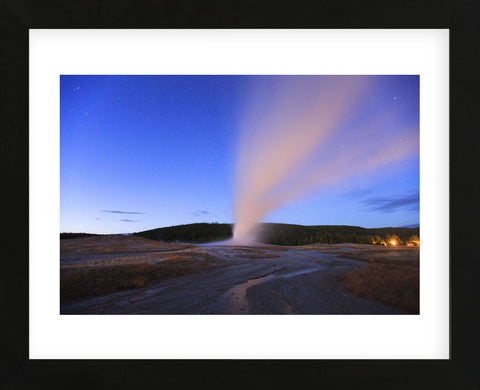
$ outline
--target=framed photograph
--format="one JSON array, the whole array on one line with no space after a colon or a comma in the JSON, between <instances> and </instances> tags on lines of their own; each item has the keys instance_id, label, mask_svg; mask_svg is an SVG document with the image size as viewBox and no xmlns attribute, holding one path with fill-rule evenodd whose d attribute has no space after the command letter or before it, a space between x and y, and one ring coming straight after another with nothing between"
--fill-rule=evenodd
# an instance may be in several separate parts
<instances>
[{"instance_id":1,"label":"framed photograph","mask_svg":"<svg viewBox=\"0 0 480 390\"><path fill-rule=\"evenodd\" d=\"M128 384L120 372L128 367L137 375L149 370L167 371L184 363L201 370L219 364L232 374L238 366L257 364L260 384L287 364L298 375L315 370L325 373L324 383L399 384L438 384L446 382L470 389L479 383L472 351L478 337L467 332L474 322L466 322L467 288L475 267L465 248L456 246L465 202L455 211L453 201L463 196L471 171L450 177L452 161L466 162L474 153L458 153L460 145L471 151L462 129L470 119L461 113L474 104L464 82L473 71L463 39L468 28L476 29L465 11L458 18L464 28L434 22L420 28L363 28L380 26L298 26L260 26L164 25L151 29L124 28L137 26L26 23L20 25L7 14L13 72L22 80L22 87L11 95L12 112L29 114L18 122L14 144L24 148L20 167L28 178L28 192L14 202L28 204L28 234L13 239L11 249L22 247L24 259L13 266L22 280L12 313L22 310L14 337L8 340L6 382L25 386L32 380L44 382L61 372L68 376L90 373L80 379L81 385ZM347 372L358 379L338 379L339 372ZM190 379L177 379L185 386Z\"/></svg>"}]
</instances>

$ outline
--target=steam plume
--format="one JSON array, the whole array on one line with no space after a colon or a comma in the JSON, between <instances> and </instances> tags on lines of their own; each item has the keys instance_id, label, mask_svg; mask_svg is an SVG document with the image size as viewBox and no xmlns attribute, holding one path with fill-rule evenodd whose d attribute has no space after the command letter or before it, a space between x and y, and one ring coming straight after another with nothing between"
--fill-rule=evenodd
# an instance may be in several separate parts
<instances>
[{"instance_id":1,"label":"steam plume","mask_svg":"<svg viewBox=\"0 0 480 390\"><path fill-rule=\"evenodd\" d=\"M279 78L252 78L251 97L246 107L239 140L236 174L234 208L235 221L234 242L253 243L258 235L258 222L270 212L299 198L313 190L340 182L351 177L361 175L418 151L418 128L408 128L394 131L387 131L393 126L399 126L393 113L382 113L368 122L361 120L360 110L372 96L377 78L373 76L287 76ZM351 125L358 122L358 126Z\"/></svg>"}]
</instances>

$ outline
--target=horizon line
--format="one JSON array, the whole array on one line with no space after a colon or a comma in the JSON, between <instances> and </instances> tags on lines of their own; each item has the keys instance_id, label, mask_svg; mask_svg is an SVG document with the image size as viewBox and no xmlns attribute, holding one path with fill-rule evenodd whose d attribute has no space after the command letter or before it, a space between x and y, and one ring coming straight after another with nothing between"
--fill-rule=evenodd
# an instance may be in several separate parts
<instances>
[{"instance_id":1,"label":"horizon line","mask_svg":"<svg viewBox=\"0 0 480 390\"><path fill-rule=\"evenodd\" d=\"M111 235L116 234L132 234L139 233L145 231L165 228L197 224L225 224L234 225L234 223L224 222L193 222L189 223L164 226L132 232L106 233L97 233L81 231L61 231L60 234L77 234L81 233L86 234ZM314 226L341 226L356 227L364 229L375 229L398 228L420 228L420 223L416 223L408 224L400 226L391 226L369 227L365 227L356 225L336 224L309 225L301 224L287 223L277 222L260 222L260 224L271 224L305 226L309 227Z\"/></svg>"}]
</instances>

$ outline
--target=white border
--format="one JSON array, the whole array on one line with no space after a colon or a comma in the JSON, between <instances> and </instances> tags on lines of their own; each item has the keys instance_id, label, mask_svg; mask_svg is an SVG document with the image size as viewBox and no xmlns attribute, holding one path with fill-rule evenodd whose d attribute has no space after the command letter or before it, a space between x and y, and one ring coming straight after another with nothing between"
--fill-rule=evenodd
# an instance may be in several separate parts
<instances>
[{"instance_id":1,"label":"white border","mask_svg":"<svg viewBox=\"0 0 480 390\"><path fill-rule=\"evenodd\" d=\"M356 358L449 359L449 205L448 158L449 88L448 84L449 30L30 30L30 359L83 358L115 359L132 358L315 358L319 359ZM419 74L421 82L421 199L420 212L421 234L421 314L409 316L377 315L355 316L336 315L286 316L103 316L59 315L59 78L60 74Z\"/></svg>"}]
</instances>

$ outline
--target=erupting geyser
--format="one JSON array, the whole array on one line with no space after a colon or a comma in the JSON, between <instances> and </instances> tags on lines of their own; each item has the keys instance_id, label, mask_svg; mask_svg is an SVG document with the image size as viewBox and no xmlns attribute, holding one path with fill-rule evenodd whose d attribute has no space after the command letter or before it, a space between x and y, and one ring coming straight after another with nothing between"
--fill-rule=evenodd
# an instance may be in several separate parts
<instances>
[{"instance_id":1,"label":"erupting geyser","mask_svg":"<svg viewBox=\"0 0 480 390\"><path fill-rule=\"evenodd\" d=\"M304 195L312 190L339 182L353 176L358 176L418 151L418 128L402 128L402 121L398 121L394 112L383 112L375 116L365 116L364 112L370 109L369 102L375 98L373 85L381 81L381 76L251 76L252 89L247 102L239 139L236 173L234 208L235 221L233 243L249 244L255 242L258 235L258 223L270 212Z\"/></svg>"}]
</instances>

